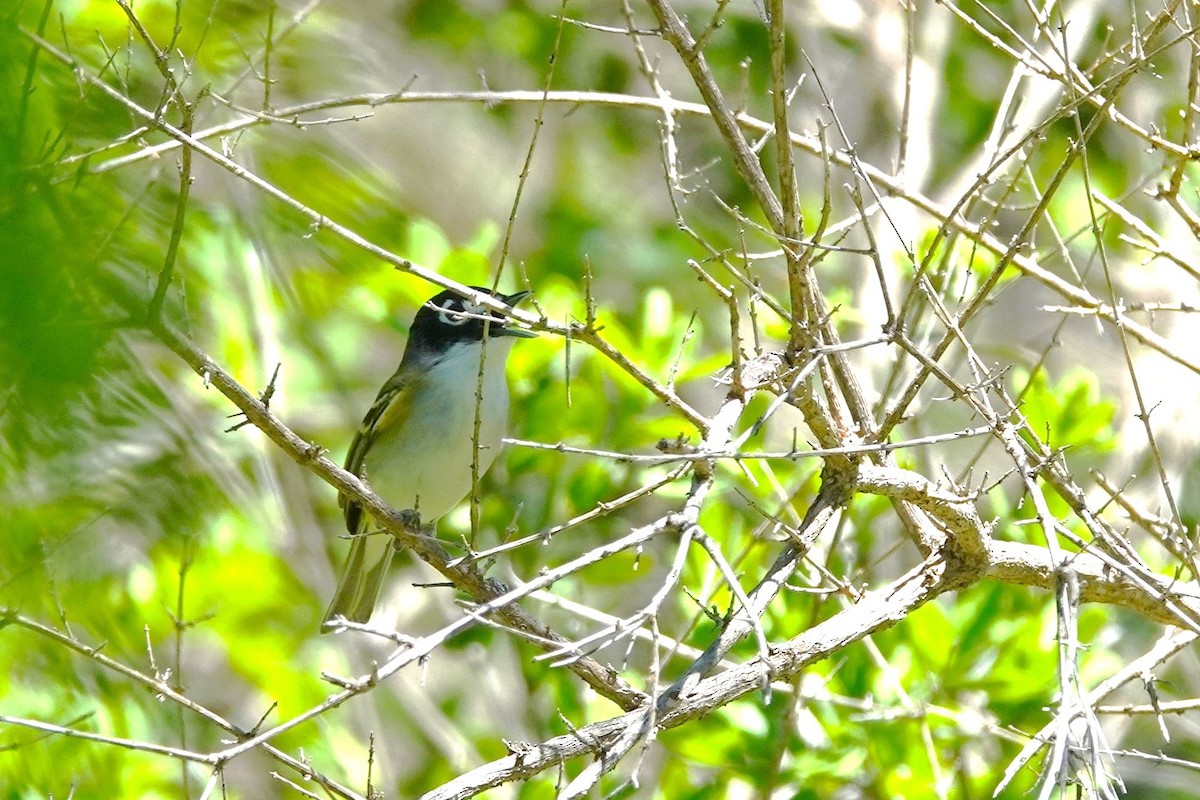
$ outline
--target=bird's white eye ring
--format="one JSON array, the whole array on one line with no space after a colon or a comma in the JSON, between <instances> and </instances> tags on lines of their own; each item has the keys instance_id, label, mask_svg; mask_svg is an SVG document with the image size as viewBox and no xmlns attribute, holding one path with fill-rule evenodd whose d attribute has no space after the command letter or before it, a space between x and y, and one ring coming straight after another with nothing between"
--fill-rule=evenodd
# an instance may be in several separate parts
<instances>
[{"instance_id":1,"label":"bird's white eye ring","mask_svg":"<svg viewBox=\"0 0 1200 800\"><path fill-rule=\"evenodd\" d=\"M487 309L481 306L466 300L462 301L463 311L451 310L456 300L448 299L440 306L441 310L437 315L439 322L456 327L463 325L474 316L479 317L486 315Z\"/></svg>"},{"instance_id":2,"label":"bird's white eye ring","mask_svg":"<svg viewBox=\"0 0 1200 800\"><path fill-rule=\"evenodd\" d=\"M448 299L439 307L442 309L437 315L439 322L453 326L462 326L468 321L469 317L463 312L451 310L455 302L453 299Z\"/></svg>"}]
</instances>

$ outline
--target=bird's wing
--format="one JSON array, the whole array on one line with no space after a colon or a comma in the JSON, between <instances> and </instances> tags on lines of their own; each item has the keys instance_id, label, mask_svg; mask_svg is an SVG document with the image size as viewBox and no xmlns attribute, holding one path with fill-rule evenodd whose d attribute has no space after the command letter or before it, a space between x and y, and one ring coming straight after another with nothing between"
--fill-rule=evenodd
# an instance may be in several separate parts
<instances>
[{"instance_id":1,"label":"bird's wing","mask_svg":"<svg viewBox=\"0 0 1200 800\"><path fill-rule=\"evenodd\" d=\"M410 392L414 383L420 376L402 376L399 369L383 386L361 423L350 447L345 464L345 469L361 478L366 455L374 442L383 432L403 426L411 413ZM348 531L358 533L358 527L362 519L362 507L342 493L339 497L339 504L343 511Z\"/></svg>"}]
</instances>

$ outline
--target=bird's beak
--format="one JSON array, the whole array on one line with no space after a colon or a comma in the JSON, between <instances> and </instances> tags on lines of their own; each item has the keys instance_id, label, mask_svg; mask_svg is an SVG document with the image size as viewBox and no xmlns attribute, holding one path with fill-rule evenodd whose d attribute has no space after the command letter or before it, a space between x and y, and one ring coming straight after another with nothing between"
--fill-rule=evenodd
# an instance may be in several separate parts
<instances>
[{"instance_id":1,"label":"bird's beak","mask_svg":"<svg viewBox=\"0 0 1200 800\"><path fill-rule=\"evenodd\" d=\"M519 328L506 325L498 330L492 335L497 335L521 338L537 338L536 333ZM508 295L500 295L499 298L509 306L515 306L531 294L530 291L524 290Z\"/></svg>"}]
</instances>

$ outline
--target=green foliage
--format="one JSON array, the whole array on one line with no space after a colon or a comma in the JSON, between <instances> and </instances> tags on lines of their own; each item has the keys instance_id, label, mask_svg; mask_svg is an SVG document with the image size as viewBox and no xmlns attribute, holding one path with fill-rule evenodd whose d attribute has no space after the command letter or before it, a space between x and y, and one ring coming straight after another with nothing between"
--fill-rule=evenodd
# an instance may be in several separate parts
<instances>
[{"instance_id":1,"label":"green foliage","mask_svg":"<svg viewBox=\"0 0 1200 800\"><path fill-rule=\"evenodd\" d=\"M193 153L190 175L172 138L78 75L91 75L174 126L183 123L158 64L116 2L17 3L0 22L0 716L106 736L103 742L0 724L0 797L297 797L273 772L316 792L307 775L256 748L220 768L114 742L120 738L207 755L304 714L393 656L396 644L356 633L321 637L316 629L346 547L336 491L304 468L318 451L340 463L358 422L402 354L412 314L434 287L378 258L376 247L454 282L529 289L549 326L596 324L597 333L637 371L568 335L518 342L509 361L515 439L483 482L478 532L464 503L437 531L454 556L529 540L479 560L487 576L517 586L681 510L699 474L651 458L700 446L702 433L646 383L710 416L730 397L730 364L783 349L797 326L779 242L710 118L677 109L668 124L652 102L700 97L642 6L633 17L664 90L651 92L619 9L605 4L410 2L389 9L263 4L142 1L132 5L196 112L194 132L312 215ZM1040 730L1060 691L1053 594L980 577L810 664L796 676L663 732L603 780L599 792L641 797L862 797L988 797L1021 745L1014 733ZM904 332L921 352L985 399L1012 353L1056 347L1026 330L1045 319L1025 303L1014 319L970 318L956 332L983 342L964 366L957 338L944 358L931 345L1005 263L984 307L1044 292L998 254L928 213L909 222L891 203L970 184L1015 70L1012 56L948 17L939 43L924 42L913 97L937 94L928 129L904 127L930 164L907 185L884 186L901 122L876 29L841 22L842 6L815 3L802 28L789 8L786 62L794 131L825 130L831 159L809 158L810 140L797 139L805 236L814 232L828 167L833 229L813 271L831 325L848 338ZM270 739L273 747L357 793L415 797L484 763L621 713L533 640L481 623L436 646L429 658ZM557 580L521 607L641 692L656 693L680 676L743 607L715 556L669 530ZM753 397L730 431L745 459L719 459L696 528L748 590L764 576L801 524L827 477L806 451L820 439L783 389L793 370ZM759 622L766 641L784 644L859 604L925 559L888 496L857 493L809 548ZM1141 153L1147 143L1118 128L1088 142L1087 178L1069 173L1020 248L1056 275L1076 275L1099 247L1136 289L1147 254L1112 217L1094 221L1088 191L1154 205L1135 191L1167 182ZM1055 353L1008 372L1030 447L1063 448L1073 468L1120 465L1117 389L1099 365ZM987 533L1011 542L1045 544L1028 497L994 438L893 452L895 462L939 482L938 493L986 491ZM957 213L996 238L1018 232L1097 109L1064 102L1024 145L1021 173L1005 185L992 172ZM703 53L735 110L771 120L771 38L756 6L720 3ZM270 410L314 448L296 464L154 334L152 298L170 262L161 316L251 393L270 395ZM421 638L462 617L467 597L405 553L375 623ZM1097 608L1082 612L1080 675L1095 686L1153 643L1148 623ZM449 102L375 98L297 112L290 105L369 92L542 90L553 58L555 90L629 93L625 103ZM890 341L842 350L880 419L919 366ZM981 424L973 406L931 380L890 442ZM1186 140L1182 101L1135 74L1150 131ZM805 387L842 425L838 437L862 442L824 354ZM1083 48L1110 75L1107 38L1136 27L1098 12ZM865 196L879 251L871 254L844 186ZM512 797L554 797L554 769L512 786ZM775 137L745 123L775 187ZM1193 59L1162 56L1154 75L1186 84ZM902 321L883 318L875 268L886 273ZM539 136L510 233L505 227L536 124ZM878 170L879 187L837 163L850 151ZM1088 534L1061 496L1046 504L1076 536ZM679 4L694 32L706 29L714 5ZM736 336L727 306L694 266L738 297ZM756 635L726 654L733 665L762 656ZM661 157L678 146L681 174L668 177ZM1027 769L1009 792L1032 792L1037 777ZM1020 28L1024 10L1000 8ZM68 65L34 39L69 53ZM649 634L673 641L652 651Z\"/></svg>"},{"instance_id":2,"label":"green foliage","mask_svg":"<svg viewBox=\"0 0 1200 800\"><path fill-rule=\"evenodd\" d=\"M1053 448L1071 443L1073 453L1078 453L1080 458L1090 458L1113 451L1117 446L1118 440L1113 429L1113 420L1116 408L1112 400L1101 397L1098 379L1092 371L1076 368L1064 375L1056 384L1052 384L1044 369L1031 373L1020 369L1013 374L1013 382L1022 403L1022 411L1032 433Z\"/></svg>"}]
</instances>

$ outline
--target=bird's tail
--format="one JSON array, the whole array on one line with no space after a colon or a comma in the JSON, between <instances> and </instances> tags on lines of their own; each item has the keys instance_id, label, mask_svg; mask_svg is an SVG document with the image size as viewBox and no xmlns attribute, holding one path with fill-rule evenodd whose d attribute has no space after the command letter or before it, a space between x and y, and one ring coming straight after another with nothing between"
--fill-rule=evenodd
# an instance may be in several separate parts
<instances>
[{"instance_id":1,"label":"bird's tail","mask_svg":"<svg viewBox=\"0 0 1200 800\"><path fill-rule=\"evenodd\" d=\"M335 594L325 614L321 629L322 634L335 630L327 624L339 617L355 622L364 623L368 622L380 594L385 576L393 555L393 538L385 533L370 534L361 533L352 537L351 548Z\"/></svg>"}]
</instances>

